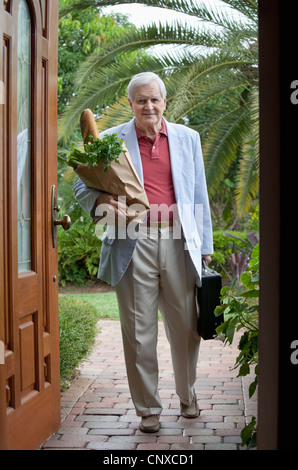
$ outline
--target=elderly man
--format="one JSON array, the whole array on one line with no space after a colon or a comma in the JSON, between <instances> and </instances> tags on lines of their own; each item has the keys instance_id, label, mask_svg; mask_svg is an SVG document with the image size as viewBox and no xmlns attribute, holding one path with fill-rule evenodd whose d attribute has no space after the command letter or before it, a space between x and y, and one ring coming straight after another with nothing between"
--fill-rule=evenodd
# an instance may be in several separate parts
<instances>
[{"instance_id":1,"label":"elderly man","mask_svg":"<svg viewBox=\"0 0 298 470\"><path fill-rule=\"evenodd\" d=\"M144 72L133 77L128 87L128 98L134 118L129 122L106 131L115 134L124 139L136 170L144 186L151 208L148 219L138 226L137 237L111 237L109 226L103 237L98 277L115 286L118 302L129 387L137 415L141 417L140 428L143 432L158 432L162 406L158 391L157 335L158 325L158 308L162 314L166 332L170 345L177 393L180 399L181 413L184 417L191 418L198 416L199 411L194 387L200 340L196 330L197 308L195 297L195 286L200 284L202 257L209 263L213 249L211 220L199 134L185 126L167 122L163 117L166 106L166 91L163 81L156 74ZM104 204L114 215L120 217L127 208L116 196L88 188L80 179L74 186L75 196L85 211L94 216L99 205Z\"/></svg>"}]
</instances>

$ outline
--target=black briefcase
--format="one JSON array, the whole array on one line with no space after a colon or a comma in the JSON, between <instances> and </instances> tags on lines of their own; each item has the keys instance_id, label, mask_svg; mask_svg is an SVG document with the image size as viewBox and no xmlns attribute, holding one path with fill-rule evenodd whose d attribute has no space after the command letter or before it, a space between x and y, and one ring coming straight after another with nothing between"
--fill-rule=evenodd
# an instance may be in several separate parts
<instances>
[{"instance_id":1,"label":"black briefcase","mask_svg":"<svg viewBox=\"0 0 298 470\"><path fill-rule=\"evenodd\" d=\"M220 274L206 266L203 259L202 272L202 286L197 288L197 301L199 306L197 327L199 335L205 340L212 339L217 335L215 329L223 323L223 315L215 316L214 311L216 306L220 305L220 293L222 286L222 279Z\"/></svg>"}]
</instances>

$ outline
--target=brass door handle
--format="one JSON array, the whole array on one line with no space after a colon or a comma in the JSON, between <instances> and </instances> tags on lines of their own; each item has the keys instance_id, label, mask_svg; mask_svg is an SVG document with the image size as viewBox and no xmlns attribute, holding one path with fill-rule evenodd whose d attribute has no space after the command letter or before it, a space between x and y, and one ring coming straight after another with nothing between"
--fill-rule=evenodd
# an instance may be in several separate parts
<instances>
[{"instance_id":1,"label":"brass door handle","mask_svg":"<svg viewBox=\"0 0 298 470\"><path fill-rule=\"evenodd\" d=\"M55 220L54 223L56 226L61 225L65 231L69 229L71 224L71 220L69 216L66 213L61 220Z\"/></svg>"},{"instance_id":2,"label":"brass door handle","mask_svg":"<svg viewBox=\"0 0 298 470\"><path fill-rule=\"evenodd\" d=\"M57 244L57 228L60 224L64 230L68 230L69 229L71 224L71 219L66 213L63 217L61 221L57 219L58 213L60 211L60 207L58 206L57 199L57 194L55 185L53 185L52 188L52 208L51 206L52 212L52 235L53 247L55 248Z\"/></svg>"}]
</instances>

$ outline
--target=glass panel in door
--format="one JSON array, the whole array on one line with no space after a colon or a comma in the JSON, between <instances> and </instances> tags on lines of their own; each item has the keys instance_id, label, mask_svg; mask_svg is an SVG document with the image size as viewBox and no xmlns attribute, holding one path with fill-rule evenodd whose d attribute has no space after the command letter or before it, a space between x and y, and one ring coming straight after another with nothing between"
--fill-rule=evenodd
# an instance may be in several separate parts
<instances>
[{"instance_id":1,"label":"glass panel in door","mask_svg":"<svg viewBox=\"0 0 298 470\"><path fill-rule=\"evenodd\" d=\"M18 22L18 74L17 81L18 85L17 98L18 107L17 124L17 182L18 204L18 270L20 274L31 270L31 79L32 75L31 70L31 24L30 13L26 0L21 0L19 5Z\"/></svg>"}]
</instances>

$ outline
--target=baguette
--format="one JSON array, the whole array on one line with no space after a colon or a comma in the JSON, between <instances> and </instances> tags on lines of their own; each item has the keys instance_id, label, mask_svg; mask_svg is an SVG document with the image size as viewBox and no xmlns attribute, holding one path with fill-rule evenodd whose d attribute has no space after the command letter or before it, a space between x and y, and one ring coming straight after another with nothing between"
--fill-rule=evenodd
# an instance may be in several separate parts
<instances>
[{"instance_id":1,"label":"baguette","mask_svg":"<svg viewBox=\"0 0 298 470\"><path fill-rule=\"evenodd\" d=\"M80 124L82 136L85 145L86 144L87 144L89 140L90 135L91 136L95 138L100 138L99 132L97 128L96 122L94 118L94 116L92 112L89 108L87 108L81 113L80 120Z\"/></svg>"}]
</instances>

